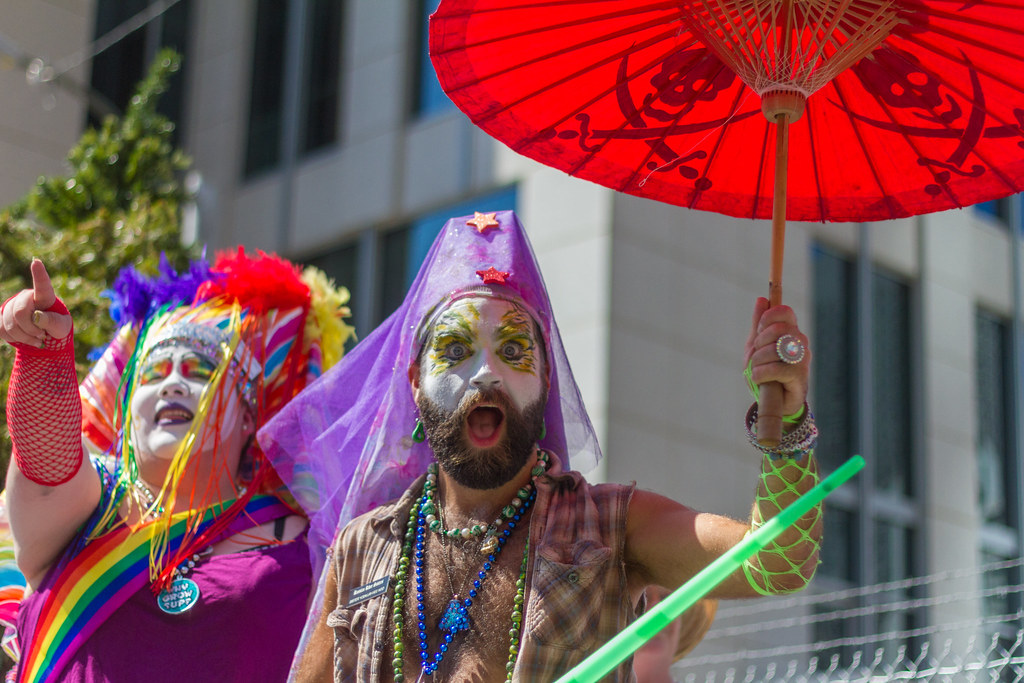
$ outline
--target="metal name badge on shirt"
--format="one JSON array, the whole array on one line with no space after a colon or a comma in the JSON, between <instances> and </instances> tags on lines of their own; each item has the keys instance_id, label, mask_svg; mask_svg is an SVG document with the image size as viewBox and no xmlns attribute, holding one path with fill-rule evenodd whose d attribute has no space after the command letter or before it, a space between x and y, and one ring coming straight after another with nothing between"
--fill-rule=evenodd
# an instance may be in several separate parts
<instances>
[{"instance_id":1,"label":"metal name badge on shirt","mask_svg":"<svg viewBox=\"0 0 1024 683\"><path fill-rule=\"evenodd\" d=\"M383 594L387 591L390 579L388 575L367 584L357 587L351 591L349 600L345 607L350 607Z\"/></svg>"},{"instance_id":2,"label":"metal name badge on shirt","mask_svg":"<svg viewBox=\"0 0 1024 683\"><path fill-rule=\"evenodd\" d=\"M193 580L185 578L177 578L171 584L169 588L162 590L158 596L158 604L161 610L169 614L180 614L186 612L194 606L200 597L200 591L198 586Z\"/></svg>"}]
</instances>

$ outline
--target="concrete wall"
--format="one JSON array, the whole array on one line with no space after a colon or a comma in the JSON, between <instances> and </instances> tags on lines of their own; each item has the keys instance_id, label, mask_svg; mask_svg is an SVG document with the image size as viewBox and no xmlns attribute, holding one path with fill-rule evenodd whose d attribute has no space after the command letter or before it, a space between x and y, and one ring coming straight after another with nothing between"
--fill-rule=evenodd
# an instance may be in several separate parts
<instances>
[{"instance_id":1,"label":"concrete wall","mask_svg":"<svg viewBox=\"0 0 1024 683\"><path fill-rule=\"evenodd\" d=\"M74 91L88 79L88 68L75 68L60 76L60 84L30 84L25 75L30 61L38 58L51 65L63 63L85 48L90 40L93 22L93 2L79 0L6 0L3 5L3 22L0 28L0 90L3 94L3 103L0 109L0 207L23 197L39 176L67 172L63 163L68 151L80 136L85 116L85 102Z\"/></svg>"}]
</instances>

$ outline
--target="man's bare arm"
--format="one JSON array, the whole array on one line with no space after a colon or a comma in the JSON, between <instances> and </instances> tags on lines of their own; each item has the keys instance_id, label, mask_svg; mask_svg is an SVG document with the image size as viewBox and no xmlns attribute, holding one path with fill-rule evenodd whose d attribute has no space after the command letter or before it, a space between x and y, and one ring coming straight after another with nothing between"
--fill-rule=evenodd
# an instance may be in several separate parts
<instances>
[{"instance_id":1,"label":"man's bare arm","mask_svg":"<svg viewBox=\"0 0 1024 683\"><path fill-rule=\"evenodd\" d=\"M653 584L676 588L742 540L747 532L760 526L816 483L816 465L813 460L803 463L771 461L765 458L750 522L745 523L719 515L694 511L658 494L638 490L632 498L628 512L626 552L630 590L636 596L648 585ZM803 588L812 577L817 566L822 526L820 505L812 510L749 561L746 571L736 570L707 597L740 598L792 592Z\"/></svg>"}]
</instances>

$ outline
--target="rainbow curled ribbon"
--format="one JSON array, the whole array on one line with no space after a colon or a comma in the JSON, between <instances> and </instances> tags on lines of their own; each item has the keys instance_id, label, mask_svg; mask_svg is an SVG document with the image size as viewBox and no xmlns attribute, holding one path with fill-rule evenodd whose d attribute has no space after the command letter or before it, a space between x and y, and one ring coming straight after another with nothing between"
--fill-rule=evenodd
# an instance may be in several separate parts
<instances>
[{"instance_id":1,"label":"rainbow curled ribbon","mask_svg":"<svg viewBox=\"0 0 1024 683\"><path fill-rule=\"evenodd\" d=\"M121 527L94 540L66 564L54 584L42 593L34 634L29 634L19 670L18 683L55 683L79 647L94 633L97 628L133 594L149 584L149 553L151 542L157 531L156 525L148 524L140 528ZM252 498L238 517L238 522L257 525L294 512L275 496L261 495ZM171 554L181 546L192 512L173 514L168 547ZM207 508L196 533L200 534L216 520L218 511L230 507L230 503ZM230 527L228 533L235 533L238 528Z\"/></svg>"}]
</instances>

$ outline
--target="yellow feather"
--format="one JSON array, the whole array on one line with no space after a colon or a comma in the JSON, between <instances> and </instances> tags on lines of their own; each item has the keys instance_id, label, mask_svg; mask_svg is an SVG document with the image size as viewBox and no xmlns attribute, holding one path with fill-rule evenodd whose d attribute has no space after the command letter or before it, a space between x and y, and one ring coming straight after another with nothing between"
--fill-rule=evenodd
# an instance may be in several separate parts
<instances>
[{"instance_id":1,"label":"yellow feather","mask_svg":"<svg viewBox=\"0 0 1024 683\"><path fill-rule=\"evenodd\" d=\"M305 269L300 279L310 288L311 298L311 315L307 316L305 334L307 340L320 339L323 372L340 360L344 352L344 345L349 338L355 338L355 328L342 320L351 316L351 312L347 304L351 296L347 288L338 286L323 271L311 266Z\"/></svg>"}]
</instances>

